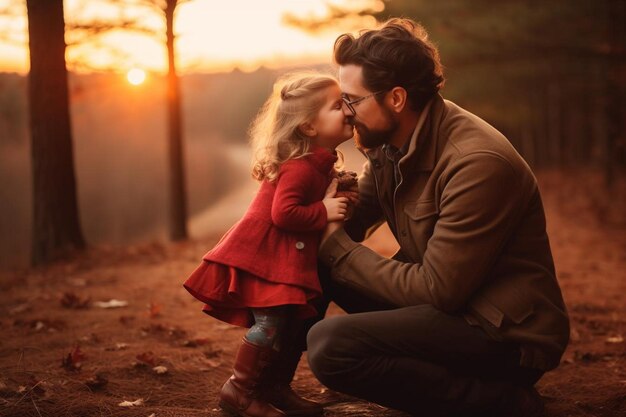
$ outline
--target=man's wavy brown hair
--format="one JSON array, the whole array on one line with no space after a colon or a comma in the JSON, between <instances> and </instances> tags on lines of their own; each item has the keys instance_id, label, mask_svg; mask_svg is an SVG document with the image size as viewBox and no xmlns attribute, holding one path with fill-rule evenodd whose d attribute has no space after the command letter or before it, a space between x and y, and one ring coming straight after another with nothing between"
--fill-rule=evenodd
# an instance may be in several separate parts
<instances>
[{"instance_id":1,"label":"man's wavy brown hair","mask_svg":"<svg viewBox=\"0 0 626 417\"><path fill-rule=\"evenodd\" d=\"M425 28L412 20L404 18L393 18L383 23L378 29L362 30L357 38L349 33L340 35L336 40L334 46L334 60L340 66L352 64L361 66L363 70L363 85L372 92L390 89L397 86L403 87L407 91L409 103L412 109L418 111L442 88L445 81L438 51L434 44L430 42ZM375 98L379 101L383 99L381 94Z\"/></svg>"}]
</instances>

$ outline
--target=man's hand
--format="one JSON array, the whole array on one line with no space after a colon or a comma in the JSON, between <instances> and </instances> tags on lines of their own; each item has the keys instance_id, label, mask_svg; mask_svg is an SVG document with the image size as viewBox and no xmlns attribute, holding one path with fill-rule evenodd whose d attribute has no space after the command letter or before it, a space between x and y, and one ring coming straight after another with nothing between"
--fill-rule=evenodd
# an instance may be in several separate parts
<instances>
[{"instance_id":1,"label":"man's hand","mask_svg":"<svg viewBox=\"0 0 626 417\"><path fill-rule=\"evenodd\" d=\"M338 181L335 177L331 182L329 186L326 191L324 199L322 201L327 211L327 218L329 222L341 220L344 220L346 216L348 204L349 201L347 197L334 197L337 192Z\"/></svg>"}]
</instances>

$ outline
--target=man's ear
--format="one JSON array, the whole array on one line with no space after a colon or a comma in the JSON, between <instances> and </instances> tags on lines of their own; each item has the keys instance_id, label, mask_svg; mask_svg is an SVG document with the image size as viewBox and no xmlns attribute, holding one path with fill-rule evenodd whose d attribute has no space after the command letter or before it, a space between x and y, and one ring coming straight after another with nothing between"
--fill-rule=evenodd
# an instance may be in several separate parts
<instances>
[{"instance_id":1,"label":"man's ear","mask_svg":"<svg viewBox=\"0 0 626 417\"><path fill-rule=\"evenodd\" d=\"M305 122L305 123L300 124L298 128L303 134L309 137L314 137L317 135L317 131L313 125L309 122Z\"/></svg>"},{"instance_id":2,"label":"man's ear","mask_svg":"<svg viewBox=\"0 0 626 417\"><path fill-rule=\"evenodd\" d=\"M390 95L389 93L391 107L394 112L399 113L406 107L408 95L406 90L402 87L397 86L390 90Z\"/></svg>"}]
</instances>

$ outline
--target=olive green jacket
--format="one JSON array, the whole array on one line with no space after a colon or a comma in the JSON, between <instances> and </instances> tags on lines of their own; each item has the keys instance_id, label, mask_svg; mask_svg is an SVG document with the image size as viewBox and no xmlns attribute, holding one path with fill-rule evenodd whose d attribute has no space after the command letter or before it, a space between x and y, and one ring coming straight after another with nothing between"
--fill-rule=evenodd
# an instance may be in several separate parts
<instances>
[{"instance_id":1,"label":"olive green jacket","mask_svg":"<svg viewBox=\"0 0 626 417\"><path fill-rule=\"evenodd\" d=\"M437 94L421 112L407 152L399 161L400 181L394 191L393 165L380 147L363 152L368 159L359 178L360 203L345 227L334 232L320 247L319 258L331 268L332 279L399 307L428 303L445 312L463 315L470 324L480 325L496 338L521 344L521 365L547 370L557 367L569 339L569 320L555 272L546 227L544 211L536 180L528 165L504 136L483 120ZM400 246L399 252L390 259L379 255L359 243L384 222L388 222Z\"/></svg>"}]
</instances>

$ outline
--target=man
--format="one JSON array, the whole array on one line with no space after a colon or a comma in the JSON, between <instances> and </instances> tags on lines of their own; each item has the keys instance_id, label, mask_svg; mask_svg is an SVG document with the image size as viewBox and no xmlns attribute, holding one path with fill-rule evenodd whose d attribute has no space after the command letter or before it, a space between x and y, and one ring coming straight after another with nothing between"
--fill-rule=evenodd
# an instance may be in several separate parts
<instances>
[{"instance_id":1,"label":"man","mask_svg":"<svg viewBox=\"0 0 626 417\"><path fill-rule=\"evenodd\" d=\"M358 144L367 159L359 179L360 202L347 222L328 224L319 250L319 273L327 298L319 309L323 310L331 299L350 314L324 319L312 326L307 337L309 365L314 373L328 388L417 415L542 416L542 400L533 386L545 372L557 367L569 339L569 321L555 273L539 190L530 168L503 135L480 118L441 97L438 92L444 81L438 53L421 26L408 19L391 19L379 29L362 32L358 38L345 33L335 42L334 55L344 96L344 112L355 127ZM386 220L401 248L391 259L382 257L359 243Z\"/></svg>"}]
</instances>

